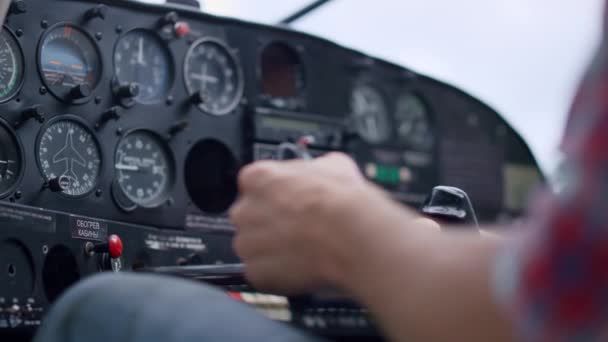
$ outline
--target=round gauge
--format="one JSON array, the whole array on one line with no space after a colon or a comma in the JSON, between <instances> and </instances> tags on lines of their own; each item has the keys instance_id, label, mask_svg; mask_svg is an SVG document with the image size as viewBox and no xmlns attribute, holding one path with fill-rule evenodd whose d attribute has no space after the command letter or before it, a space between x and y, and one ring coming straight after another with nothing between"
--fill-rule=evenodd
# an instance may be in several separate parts
<instances>
[{"instance_id":1,"label":"round gauge","mask_svg":"<svg viewBox=\"0 0 608 342\"><path fill-rule=\"evenodd\" d=\"M59 24L48 30L41 41L39 51L39 68L44 82L47 87L54 95L63 100L76 101L89 96L91 91L98 85L102 74L102 65L99 50L90 35L78 27L68 24Z\"/></svg>"},{"instance_id":2,"label":"round gauge","mask_svg":"<svg viewBox=\"0 0 608 342\"><path fill-rule=\"evenodd\" d=\"M370 143L381 143L387 140L390 136L390 129L388 119L388 113L386 105L379 91L372 87L367 85L361 85L354 88L351 99L351 107L354 123L359 133L363 139Z\"/></svg>"},{"instance_id":3,"label":"round gauge","mask_svg":"<svg viewBox=\"0 0 608 342\"><path fill-rule=\"evenodd\" d=\"M173 83L173 63L170 52L163 41L154 33L150 31L142 29L138 29L129 32L118 41L114 54L114 63L116 79L119 84L130 83L136 83L139 87L139 94L134 98L137 102L145 104L152 104L160 102L164 96L168 93Z\"/></svg>"},{"instance_id":4,"label":"round gauge","mask_svg":"<svg viewBox=\"0 0 608 342\"><path fill-rule=\"evenodd\" d=\"M203 38L192 45L187 54L184 69L184 76L187 90L191 95L202 91L204 99L200 102L199 107L204 112L215 115L224 115L229 113L237 107L242 96L244 86L242 72L238 63L235 57L230 51L228 47L218 40Z\"/></svg>"},{"instance_id":5,"label":"round gauge","mask_svg":"<svg viewBox=\"0 0 608 342\"><path fill-rule=\"evenodd\" d=\"M15 134L3 121L0 121L0 197L6 196L18 183L23 169L22 150Z\"/></svg>"},{"instance_id":6,"label":"round gauge","mask_svg":"<svg viewBox=\"0 0 608 342\"><path fill-rule=\"evenodd\" d=\"M52 121L43 129L38 139L37 150L37 161L42 174L46 181L51 182L58 179L61 184L63 194L72 197L79 197L87 194L93 190L97 185L101 170L101 152L98 144L90 129L80 120L75 117L70 117Z\"/></svg>"},{"instance_id":7,"label":"round gauge","mask_svg":"<svg viewBox=\"0 0 608 342\"><path fill-rule=\"evenodd\" d=\"M174 180L174 162L169 149L161 138L154 133L144 130L136 130L126 135L118 144L115 157L115 167L119 188L127 198L139 207L148 208L156 207L164 203L169 196Z\"/></svg>"},{"instance_id":8,"label":"round gauge","mask_svg":"<svg viewBox=\"0 0 608 342\"><path fill-rule=\"evenodd\" d=\"M434 143L434 138L429 120L429 115L427 107L421 98L413 94L404 94L397 100L395 118L397 126L397 132L399 139L414 148L426 150L431 149Z\"/></svg>"},{"instance_id":9,"label":"round gauge","mask_svg":"<svg viewBox=\"0 0 608 342\"><path fill-rule=\"evenodd\" d=\"M24 59L22 51L16 38L5 26L0 33L0 102L4 102L12 98L20 89L23 80L24 66Z\"/></svg>"}]
</instances>

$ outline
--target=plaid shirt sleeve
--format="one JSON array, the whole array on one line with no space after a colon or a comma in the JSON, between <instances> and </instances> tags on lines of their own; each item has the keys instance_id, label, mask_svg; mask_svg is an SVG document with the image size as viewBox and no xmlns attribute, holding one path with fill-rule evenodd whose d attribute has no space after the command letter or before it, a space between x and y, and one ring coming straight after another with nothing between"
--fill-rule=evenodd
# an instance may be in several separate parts
<instances>
[{"instance_id":1,"label":"plaid shirt sleeve","mask_svg":"<svg viewBox=\"0 0 608 342\"><path fill-rule=\"evenodd\" d=\"M608 55L605 42L581 86L573 106L562 146L566 158L562 177L568 184L559 195L544 195L537 201L525 226L533 229L525 236L499 254L494 281L499 298L511 311L518 330L520 339L524 341L608 341Z\"/></svg>"}]
</instances>

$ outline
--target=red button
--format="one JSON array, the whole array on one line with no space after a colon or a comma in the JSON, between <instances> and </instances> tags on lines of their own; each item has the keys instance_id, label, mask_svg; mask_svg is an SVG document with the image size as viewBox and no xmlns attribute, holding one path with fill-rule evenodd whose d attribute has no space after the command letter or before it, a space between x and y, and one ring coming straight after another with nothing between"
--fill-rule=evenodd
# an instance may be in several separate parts
<instances>
[{"instance_id":1,"label":"red button","mask_svg":"<svg viewBox=\"0 0 608 342\"><path fill-rule=\"evenodd\" d=\"M183 37L189 34L190 32L190 28L187 22L179 22L177 24L176 22L174 29L176 36L181 37Z\"/></svg>"},{"instance_id":2,"label":"red button","mask_svg":"<svg viewBox=\"0 0 608 342\"><path fill-rule=\"evenodd\" d=\"M243 301L243 299L240 293L234 292L228 292L229 296L238 301Z\"/></svg>"},{"instance_id":3,"label":"red button","mask_svg":"<svg viewBox=\"0 0 608 342\"><path fill-rule=\"evenodd\" d=\"M110 256L115 259L119 258L122 255L123 251L123 244L119 236L115 235L111 235L108 240L109 252Z\"/></svg>"}]
</instances>

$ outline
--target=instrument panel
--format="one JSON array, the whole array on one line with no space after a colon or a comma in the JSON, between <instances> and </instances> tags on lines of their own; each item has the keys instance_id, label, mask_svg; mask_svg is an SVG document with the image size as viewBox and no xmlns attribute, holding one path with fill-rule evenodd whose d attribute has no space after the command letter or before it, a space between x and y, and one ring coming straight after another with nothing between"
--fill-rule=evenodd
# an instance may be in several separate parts
<instances>
[{"instance_id":1,"label":"instrument panel","mask_svg":"<svg viewBox=\"0 0 608 342\"><path fill-rule=\"evenodd\" d=\"M462 91L412 71L316 37L294 31L210 16L184 7L168 7L120 1L50 1L62 11L54 11L47 0L28 0L28 11L10 14L0 36L0 197L7 201L117 221L180 230L199 230L223 233L232 231L225 214L237 195L236 176L240 167L256 159L273 158L273 145L309 134L315 138L311 147L318 155L336 149L353 155L364 174L406 204L419 206L432 187L439 184L459 186L469 192L479 208L481 220L490 221L518 215L525 206L525 194L513 193L512 187L524 188L543 178L526 144L495 111Z\"/></svg>"},{"instance_id":2,"label":"instrument panel","mask_svg":"<svg viewBox=\"0 0 608 342\"><path fill-rule=\"evenodd\" d=\"M278 158L280 144L306 138L312 156L340 150L352 156L365 176L403 204L419 208L435 185L459 186L470 195L481 223L507 222L522 215L530 192L543 177L534 158L524 141L496 111L459 89L413 71L305 33L208 15L187 7L144 4L125 0L15 0L0 34L0 226L0 259L7 263L0 275L0 334L21 329L30 333L40 324L49 306L65 289L82 278L101 271L140 271L154 267L233 264L239 261L232 249L233 228L226 213L238 195L237 174L243 166L256 160ZM344 336L346 341L369 330L370 326L353 326L353 312L363 312L351 303L303 304L291 322L321 334ZM113 233L124 241L124 253L113 261L107 250ZM328 314L345 315L345 320L330 318L338 327L314 325Z\"/></svg>"}]
</instances>

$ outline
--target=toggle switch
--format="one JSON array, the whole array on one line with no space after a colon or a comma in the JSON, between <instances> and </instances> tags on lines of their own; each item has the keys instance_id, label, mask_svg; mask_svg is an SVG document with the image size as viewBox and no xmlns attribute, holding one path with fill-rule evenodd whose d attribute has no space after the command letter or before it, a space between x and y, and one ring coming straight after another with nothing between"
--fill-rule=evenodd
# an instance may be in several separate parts
<instances>
[{"instance_id":1,"label":"toggle switch","mask_svg":"<svg viewBox=\"0 0 608 342\"><path fill-rule=\"evenodd\" d=\"M21 117L22 121L24 122L28 120L33 119L42 124L45 120L46 112L41 105L35 105L31 107L26 109L22 112Z\"/></svg>"},{"instance_id":2,"label":"toggle switch","mask_svg":"<svg viewBox=\"0 0 608 342\"><path fill-rule=\"evenodd\" d=\"M85 245L85 255L92 257L99 254L100 258L99 262L101 270L110 270L114 272L119 272L122 268L121 258L124 250L124 246L121 238L117 235L114 234L109 236L106 242L99 243L87 242Z\"/></svg>"},{"instance_id":3,"label":"toggle switch","mask_svg":"<svg viewBox=\"0 0 608 342\"><path fill-rule=\"evenodd\" d=\"M168 134L169 139L173 138L173 137L189 128L190 127L190 123L186 120L182 120L177 122L173 125L170 128Z\"/></svg>"}]
</instances>

